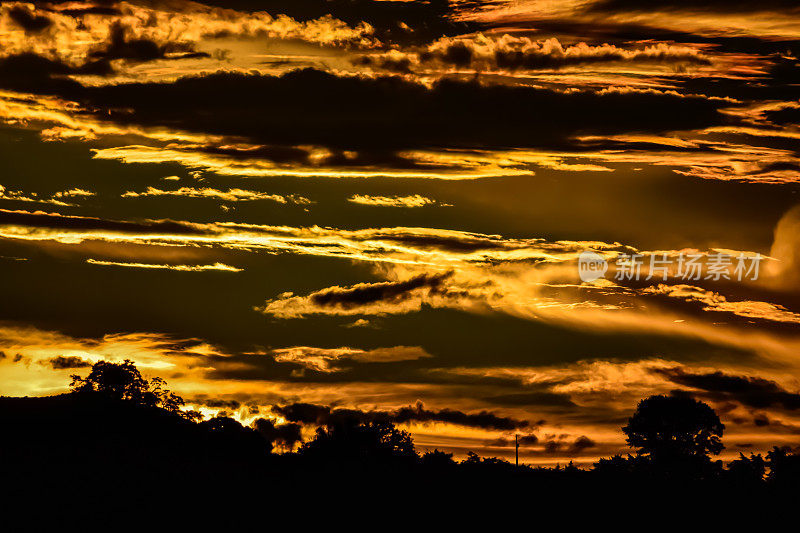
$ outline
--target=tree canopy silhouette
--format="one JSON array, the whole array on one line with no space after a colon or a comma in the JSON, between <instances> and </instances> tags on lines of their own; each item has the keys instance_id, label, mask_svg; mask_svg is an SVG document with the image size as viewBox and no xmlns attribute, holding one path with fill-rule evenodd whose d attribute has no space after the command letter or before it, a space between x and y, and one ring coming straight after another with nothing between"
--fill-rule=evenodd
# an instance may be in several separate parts
<instances>
[{"instance_id":1,"label":"tree canopy silhouette","mask_svg":"<svg viewBox=\"0 0 800 533\"><path fill-rule=\"evenodd\" d=\"M314 439L303 444L299 451L301 455L313 459L360 462L366 464L395 464L418 459L411 436L407 431L397 429L392 423L378 421L360 423L353 421L349 421L318 428Z\"/></svg>"},{"instance_id":2,"label":"tree canopy silhouette","mask_svg":"<svg viewBox=\"0 0 800 533\"><path fill-rule=\"evenodd\" d=\"M162 378L156 377L149 380L143 377L133 362L127 359L121 363L115 363L104 361L100 361L94 364L89 375L83 378L78 375L72 375L71 389L74 394L97 394L110 400L125 401L144 407L158 407L170 412L179 414L185 418L194 419L198 417L198 412L181 410L185 403L183 399L166 388L166 383Z\"/></svg>"},{"instance_id":3,"label":"tree canopy silhouette","mask_svg":"<svg viewBox=\"0 0 800 533\"><path fill-rule=\"evenodd\" d=\"M289 423L277 425L271 420L263 418L259 418L253 422L252 427L261 434L263 438L272 444L278 444L292 452L296 444L302 441L302 428L300 424L291 422Z\"/></svg>"},{"instance_id":4,"label":"tree canopy silhouette","mask_svg":"<svg viewBox=\"0 0 800 533\"><path fill-rule=\"evenodd\" d=\"M94 497L100 486L107 505L122 501L156 501L167 486L174 489L167 505L174 506L173 496L183 497L180 508L196 504L197 494L212 493L222 487L242 488L236 494L254 505L281 500L309 507L310 500L294 498L313 487L327 499L333 494L379 497L381 504L427 489L431 502L444 495L472 499L502 497L504 506L510 494L526 501L595 502L599 494L613 496L616 506L622 497L631 507L651 503L702 504L707 511L709 497L729 505L736 497L760 506L783 495L796 499L800 482L800 454L797 449L776 447L765 456L741 454L725 468L721 461L709 461L709 455L720 453L723 425L711 407L688 396L653 396L641 401L623 430L636 454L599 460L592 469L522 465L469 452L464 460L454 460L452 453L436 450L418 454L410 434L388 421L339 416L318 427L314 438L304 443L298 452L291 451L309 425L292 422L281 425L268 418L259 418L249 428L232 418L220 415L204 421L186 420L179 408L184 402L165 388L163 380L144 378L130 360L119 363L97 362L87 377L73 376L73 393L41 398L0 398L0 425L6 433L0 441L0 478L17 480L12 490L37 496L44 482L84 502ZM289 452L270 454L276 444ZM52 446L52 435L58 435L58 446Z\"/></svg>"},{"instance_id":5,"label":"tree canopy silhouette","mask_svg":"<svg viewBox=\"0 0 800 533\"><path fill-rule=\"evenodd\" d=\"M681 395L656 395L640 401L634 414L622 430L630 447L637 448L637 455L649 457L656 461L686 458L706 458L710 454L717 455L724 447L721 441L724 427L715 411L706 404L689 396Z\"/></svg>"}]
</instances>

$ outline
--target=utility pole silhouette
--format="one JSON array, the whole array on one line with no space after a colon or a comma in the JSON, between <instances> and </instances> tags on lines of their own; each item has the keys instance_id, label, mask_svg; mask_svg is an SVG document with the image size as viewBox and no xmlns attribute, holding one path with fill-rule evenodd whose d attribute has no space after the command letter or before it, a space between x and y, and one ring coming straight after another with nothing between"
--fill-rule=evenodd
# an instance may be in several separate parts
<instances>
[{"instance_id":1,"label":"utility pole silhouette","mask_svg":"<svg viewBox=\"0 0 800 533\"><path fill-rule=\"evenodd\" d=\"M519 435L515 433L515 463L518 468L519 465Z\"/></svg>"}]
</instances>

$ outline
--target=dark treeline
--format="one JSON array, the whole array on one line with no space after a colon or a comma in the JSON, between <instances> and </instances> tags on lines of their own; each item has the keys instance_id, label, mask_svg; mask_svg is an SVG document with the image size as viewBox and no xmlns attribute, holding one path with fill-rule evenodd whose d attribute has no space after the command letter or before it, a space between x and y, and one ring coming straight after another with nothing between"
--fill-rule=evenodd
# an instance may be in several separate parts
<instances>
[{"instance_id":1,"label":"dark treeline","mask_svg":"<svg viewBox=\"0 0 800 533\"><path fill-rule=\"evenodd\" d=\"M709 406L686 395L653 396L642 401L623 430L633 453L600 460L591 468L518 466L501 459L480 457L472 452L461 462L442 451L417 452L410 434L387 421L338 417L319 427L313 438L301 444L300 426L292 423L278 425L262 417L249 428L224 415L203 421L198 413L184 410L182 399L167 390L162 379L144 380L132 362L118 364L98 362L86 378L73 376L72 393L42 398L0 398L0 474L6 494L38 502L50 493L49 509L88 504L111 514L123 508L152 509L162 506L172 511L204 501L234 502L238 505L290 505L294 509L339 501L372 502L370 509L406 498L441 506L446 501L472 502L480 506L543 503L563 509L578 505L620 502L656 505L669 501L675 510L701 507L717 502L763 505L796 498L800 492L800 454L778 446L765 455L743 455L727 464L712 458L722 450L723 423ZM300 444L293 453L272 453L275 447L292 448Z\"/></svg>"}]
</instances>

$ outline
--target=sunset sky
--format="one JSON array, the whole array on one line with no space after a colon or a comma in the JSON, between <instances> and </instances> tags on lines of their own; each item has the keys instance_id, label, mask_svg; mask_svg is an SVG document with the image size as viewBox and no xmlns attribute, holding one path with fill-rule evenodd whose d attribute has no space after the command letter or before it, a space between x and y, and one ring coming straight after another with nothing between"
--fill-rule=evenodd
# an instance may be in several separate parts
<instances>
[{"instance_id":1,"label":"sunset sky","mask_svg":"<svg viewBox=\"0 0 800 533\"><path fill-rule=\"evenodd\" d=\"M381 412L412 433L418 448L513 458L515 433L520 435L520 461L537 464L584 463L627 450L620 428L642 397L682 390L714 407L726 425L723 458L800 442L800 8L796 0L407 0L239 0L229 1L0 2L0 395L45 396L67 391L71 374L85 374L93 362L132 360L148 376L158 376L207 417L223 411L247 424L257 417L303 422L306 436L341 409ZM706 269L721 254L760 262L758 276L704 276L689 280L648 272L652 260L695 256ZM578 256L590 249L610 263L605 277L586 283L579 278ZM618 259L637 253L644 265L641 279L618 279Z\"/></svg>"}]
</instances>

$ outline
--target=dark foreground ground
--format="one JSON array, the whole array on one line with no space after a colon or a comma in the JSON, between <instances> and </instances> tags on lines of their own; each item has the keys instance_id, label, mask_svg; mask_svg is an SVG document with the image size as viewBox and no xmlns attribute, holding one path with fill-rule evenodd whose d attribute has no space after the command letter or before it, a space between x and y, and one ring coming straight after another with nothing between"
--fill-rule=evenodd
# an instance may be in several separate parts
<instances>
[{"instance_id":1,"label":"dark foreground ground","mask_svg":"<svg viewBox=\"0 0 800 533\"><path fill-rule=\"evenodd\" d=\"M591 470L518 467L501 460L474 457L458 463L444 453L419 455L395 443L373 442L371 432L355 426L337 433L330 428L327 440L319 437L296 453L271 454L271 443L257 432L228 419L198 423L165 410L90 395L70 394L43 398L0 398L0 473L7 518L16 512L31 523L44 519L65 525L79 519L84 526L97 519L110 531L120 529L126 520L174 519L272 524L282 516L303 522L398 524L434 519L462 523L488 518L499 523L530 524L543 514L574 522L640 516L652 526L686 515L711 520L755 510L767 517L797 508L800 498L800 470L795 456L787 455L780 476L748 470L750 463L724 467L716 462L659 470L625 458L609 460Z\"/></svg>"}]
</instances>

